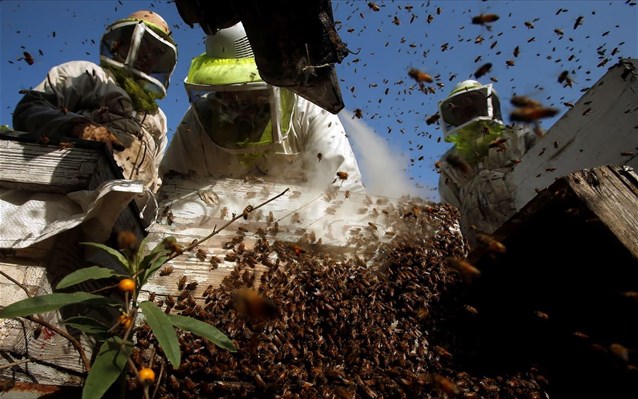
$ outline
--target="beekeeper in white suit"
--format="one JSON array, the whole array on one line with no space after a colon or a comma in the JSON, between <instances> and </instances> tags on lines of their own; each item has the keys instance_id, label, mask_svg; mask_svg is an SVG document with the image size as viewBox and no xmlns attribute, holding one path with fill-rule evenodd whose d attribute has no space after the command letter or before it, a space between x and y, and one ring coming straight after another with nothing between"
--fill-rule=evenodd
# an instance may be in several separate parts
<instances>
[{"instance_id":1,"label":"beekeeper in white suit","mask_svg":"<svg viewBox=\"0 0 638 399\"><path fill-rule=\"evenodd\" d=\"M154 205L151 193L156 192L161 184L158 174L159 164L168 142L166 117L155 101L165 97L170 77L176 65L177 49L166 21L153 11L141 10L109 25L100 42L100 65L86 61L72 61L53 67L42 82L33 89L26 92L13 113L13 126L15 130L48 137L51 143L77 138L106 142L112 147L115 160L125 178L106 182L95 190L77 192L66 194L34 193L15 190L0 190L0 247L21 248L26 247L82 224L86 239L101 242L107 238L120 211L134 198L140 209ZM147 211L146 220L150 222L155 214Z\"/></svg>"},{"instance_id":2,"label":"beekeeper in white suit","mask_svg":"<svg viewBox=\"0 0 638 399\"><path fill-rule=\"evenodd\" d=\"M108 26L100 42L100 65L85 61L71 61L52 68L43 81L32 90L28 91L16 107L13 117L13 126L16 130L44 135L50 138L73 137L107 142L113 146L115 160L122 170L125 179L142 180L146 188L154 192L159 188L158 167L168 142L166 117L155 101L166 96L169 80L177 62L177 49L168 25L162 17L152 11L140 10Z\"/></svg>"},{"instance_id":3,"label":"beekeeper in white suit","mask_svg":"<svg viewBox=\"0 0 638 399\"><path fill-rule=\"evenodd\" d=\"M160 166L160 175L172 172L205 176L239 178L264 175L273 176L278 182L305 182L315 188L323 189L334 183L344 190L364 192L360 172L350 144L338 117L285 89L272 86L262 81L242 23L238 23L206 38L206 52L193 59L185 83L191 105L179 125ZM344 172L348 177L344 180L337 177L337 172Z\"/></svg>"},{"instance_id":4,"label":"beekeeper in white suit","mask_svg":"<svg viewBox=\"0 0 638 399\"><path fill-rule=\"evenodd\" d=\"M514 192L516 188L508 184L508 175L527 151L536 143L538 137L529 126L506 126L501 115L500 102L498 95L491 84L485 85L473 80L467 80L457 84L448 97L438 103L441 124L445 141L455 145L442 156L439 164L440 177L438 190L442 201L458 207L461 213L461 229L471 244L475 244L475 234L479 232L492 233L515 213Z\"/></svg>"}]
</instances>

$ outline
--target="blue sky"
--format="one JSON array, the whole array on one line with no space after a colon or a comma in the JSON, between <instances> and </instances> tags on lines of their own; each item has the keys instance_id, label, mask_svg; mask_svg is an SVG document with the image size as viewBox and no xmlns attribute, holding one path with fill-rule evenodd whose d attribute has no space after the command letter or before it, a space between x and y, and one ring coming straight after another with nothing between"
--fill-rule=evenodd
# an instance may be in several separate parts
<instances>
[{"instance_id":1,"label":"blue sky","mask_svg":"<svg viewBox=\"0 0 638 399\"><path fill-rule=\"evenodd\" d=\"M542 122L545 130L568 109L563 102L574 102L621 57L637 58L638 54L638 7L635 0L609 1L375 1L380 11L374 11L366 1L333 0L333 8L340 36L352 52L336 67L346 107L350 111L359 108L363 111L362 121L386 143L393 154L406 156L405 174L411 183L427 188L437 186L438 177L433 165L450 146L440 140L441 132L437 125L426 125L425 119L436 112L436 103L447 95L456 82L470 78L478 67L488 62L493 64L492 71L479 80L488 84L493 77L497 81L494 85L501 98L504 116L509 113L509 98L515 94L523 94L560 109L558 117ZM0 0L0 124L11 124L11 113L21 97L19 90L33 87L42 81L50 67L72 60L99 61L98 42L108 24L139 9L150 9L162 15L171 25L179 50L178 65L172 77L168 97L159 103L168 116L169 137L180 122L188 104L182 82L193 57L204 51L202 30L197 25L192 29L181 20L174 4L168 1L82 0L74 1ZM424 94L406 72L411 68L417 68L435 77L434 94ZM497 14L500 18L488 27L471 24L472 17L480 14ZM574 81L573 87L564 87L556 81L563 70L568 70ZM25 50L32 55L35 62L31 66L21 59ZM360 154L366 147L355 146L355 153ZM364 180L373 178L362 168ZM577 17L582 17L582 24L574 28ZM517 57L512 53L517 46L520 50ZM511 59L515 66L505 65Z\"/></svg>"}]
</instances>

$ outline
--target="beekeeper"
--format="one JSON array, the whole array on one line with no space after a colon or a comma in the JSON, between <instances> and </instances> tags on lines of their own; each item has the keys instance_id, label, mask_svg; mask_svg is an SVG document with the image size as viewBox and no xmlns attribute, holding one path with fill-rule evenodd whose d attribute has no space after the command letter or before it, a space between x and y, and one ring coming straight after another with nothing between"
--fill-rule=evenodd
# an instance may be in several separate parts
<instances>
[{"instance_id":1,"label":"beekeeper","mask_svg":"<svg viewBox=\"0 0 638 399\"><path fill-rule=\"evenodd\" d=\"M448 97L438 103L441 125L445 141L453 143L453 147L444 154L438 164L440 175L438 189L442 201L458 207L461 213L461 229L472 245L476 232L492 233L515 213L514 194L516 188L508 184L508 175L528 150L534 145L538 138L532 129L526 126L505 126L501 112L499 97L491 84L485 85L473 80L467 80L457 84Z\"/></svg>"},{"instance_id":2,"label":"beekeeper","mask_svg":"<svg viewBox=\"0 0 638 399\"><path fill-rule=\"evenodd\" d=\"M206 52L193 59L185 83L191 105L177 128L160 167L160 175L172 172L205 176L240 178L248 176L270 175L279 181L289 182L298 181L319 189L335 184L344 190L364 192L360 172L352 149L339 118L288 90L269 85L261 79L243 24L239 23L206 38Z\"/></svg>"},{"instance_id":3,"label":"beekeeper","mask_svg":"<svg viewBox=\"0 0 638 399\"><path fill-rule=\"evenodd\" d=\"M74 137L105 142L113 149L113 156L125 178L106 181L96 188L63 194L0 189L0 248L24 248L81 225L84 241L104 242L108 238L119 213L134 199L148 224L155 218L153 194L161 184L158 174L159 165L167 144L167 119L155 101L166 96L170 76L176 65L177 49L166 21L155 12L141 10L108 26L100 42L100 65L85 61L72 61L52 68L42 82L24 95L13 113L13 126L15 130L47 137L50 143L65 142Z\"/></svg>"},{"instance_id":4,"label":"beekeeper","mask_svg":"<svg viewBox=\"0 0 638 399\"><path fill-rule=\"evenodd\" d=\"M24 95L13 113L13 125L14 129L54 138L75 137L106 142L112 146L114 158L121 169L125 179L142 180L146 188L153 192L157 191L161 183L158 177L158 168L167 144L167 125L165 115L155 101L164 98L177 60L177 49L168 25L161 16L151 11L140 10L108 26L100 42L100 65L85 61L71 61L52 68L42 82Z\"/></svg>"}]
</instances>

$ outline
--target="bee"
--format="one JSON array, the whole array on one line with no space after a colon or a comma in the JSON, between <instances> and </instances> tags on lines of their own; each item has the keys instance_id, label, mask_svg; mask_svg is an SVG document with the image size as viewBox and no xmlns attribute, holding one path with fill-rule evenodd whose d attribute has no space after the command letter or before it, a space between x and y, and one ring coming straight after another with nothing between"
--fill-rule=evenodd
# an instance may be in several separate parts
<instances>
[{"instance_id":1,"label":"bee","mask_svg":"<svg viewBox=\"0 0 638 399\"><path fill-rule=\"evenodd\" d=\"M612 343L609 347L609 351L614 355L625 362L629 362L629 352L627 348L622 345L618 343Z\"/></svg>"},{"instance_id":2,"label":"bee","mask_svg":"<svg viewBox=\"0 0 638 399\"><path fill-rule=\"evenodd\" d=\"M498 151L502 151L505 150L505 146L504 144L507 140L507 138L500 138L492 141L488 144L488 148L498 148Z\"/></svg>"},{"instance_id":3,"label":"bee","mask_svg":"<svg viewBox=\"0 0 638 399\"><path fill-rule=\"evenodd\" d=\"M416 81L416 82L421 83L423 82L432 83L434 82L433 78L428 74L416 68L410 68L408 72L408 75Z\"/></svg>"},{"instance_id":4,"label":"bee","mask_svg":"<svg viewBox=\"0 0 638 399\"><path fill-rule=\"evenodd\" d=\"M467 261L463 259L453 257L449 257L447 260L449 266L451 267L461 274L466 281L470 281L474 278L480 276L481 273L480 270L475 267Z\"/></svg>"},{"instance_id":5,"label":"bee","mask_svg":"<svg viewBox=\"0 0 638 399\"><path fill-rule=\"evenodd\" d=\"M449 165L465 174L470 174L472 171L472 167L463 159L459 156L455 154L451 153L446 156L445 160Z\"/></svg>"},{"instance_id":6,"label":"bee","mask_svg":"<svg viewBox=\"0 0 638 399\"><path fill-rule=\"evenodd\" d=\"M317 156L319 162L322 160L323 156L323 154L322 153L318 153Z\"/></svg>"},{"instance_id":7,"label":"bee","mask_svg":"<svg viewBox=\"0 0 638 399\"><path fill-rule=\"evenodd\" d=\"M474 307L470 305L466 304L464 304L463 307L469 314L473 316L477 316L478 314L478 310Z\"/></svg>"},{"instance_id":8,"label":"bee","mask_svg":"<svg viewBox=\"0 0 638 399\"><path fill-rule=\"evenodd\" d=\"M475 44L479 44L483 42L484 40L484 38L480 35L479 35L475 38L474 42Z\"/></svg>"},{"instance_id":9,"label":"bee","mask_svg":"<svg viewBox=\"0 0 638 399\"><path fill-rule=\"evenodd\" d=\"M564 34L564 33L561 29L557 28L553 30L555 31L554 32L559 36L563 36Z\"/></svg>"},{"instance_id":10,"label":"bee","mask_svg":"<svg viewBox=\"0 0 638 399\"><path fill-rule=\"evenodd\" d=\"M363 112L360 108L356 108L354 111L354 116L358 118L359 119L363 118L362 117L362 112Z\"/></svg>"},{"instance_id":11,"label":"bee","mask_svg":"<svg viewBox=\"0 0 638 399\"><path fill-rule=\"evenodd\" d=\"M532 22L526 21L525 20L524 25L529 29L534 29L534 26Z\"/></svg>"},{"instance_id":12,"label":"bee","mask_svg":"<svg viewBox=\"0 0 638 399\"><path fill-rule=\"evenodd\" d=\"M205 261L207 256L206 251L205 251L200 248L198 248L196 255L197 258L201 261Z\"/></svg>"},{"instance_id":13,"label":"bee","mask_svg":"<svg viewBox=\"0 0 638 399\"><path fill-rule=\"evenodd\" d=\"M400 19L396 16L394 16L393 19L393 24L398 25L396 26L400 25Z\"/></svg>"},{"instance_id":14,"label":"bee","mask_svg":"<svg viewBox=\"0 0 638 399\"><path fill-rule=\"evenodd\" d=\"M459 388L449 379L443 376L437 374L433 378L436 389L447 394L447 395L454 396L459 395L461 392Z\"/></svg>"},{"instance_id":15,"label":"bee","mask_svg":"<svg viewBox=\"0 0 638 399\"><path fill-rule=\"evenodd\" d=\"M34 64L34 60L31 54L25 51L23 53L24 59L27 63L28 65L32 65Z\"/></svg>"},{"instance_id":16,"label":"bee","mask_svg":"<svg viewBox=\"0 0 638 399\"><path fill-rule=\"evenodd\" d=\"M512 67L515 65L514 61L512 60L506 60L506 65Z\"/></svg>"},{"instance_id":17,"label":"bee","mask_svg":"<svg viewBox=\"0 0 638 399\"><path fill-rule=\"evenodd\" d=\"M347 172L339 171L336 174L337 178L343 181L344 180L348 179L348 174Z\"/></svg>"},{"instance_id":18,"label":"bee","mask_svg":"<svg viewBox=\"0 0 638 399\"><path fill-rule=\"evenodd\" d=\"M180 290L180 291L184 289L187 279L187 278L184 274L178 281L178 290Z\"/></svg>"},{"instance_id":19,"label":"bee","mask_svg":"<svg viewBox=\"0 0 638 399\"><path fill-rule=\"evenodd\" d=\"M380 11L380 7L376 4L373 2L368 2L368 7L372 10L376 12Z\"/></svg>"},{"instance_id":20,"label":"bee","mask_svg":"<svg viewBox=\"0 0 638 399\"><path fill-rule=\"evenodd\" d=\"M534 311L534 316L538 319L542 321L547 321L549 318L548 314L544 312L540 311Z\"/></svg>"},{"instance_id":21,"label":"bee","mask_svg":"<svg viewBox=\"0 0 638 399\"><path fill-rule=\"evenodd\" d=\"M520 50L519 46L516 46L513 52L514 57L516 58L520 54Z\"/></svg>"},{"instance_id":22,"label":"bee","mask_svg":"<svg viewBox=\"0 0 638 399\"><path fill-rule=\"evenodd\" d=\"M247 288L236 291L233 298L235 308L240 315L253 319L268 319L276 317L279 313L279 309L276 303L271 299L263 296L253 289Z\"/></svg>"},{"instance_id":23,"label":"bee","mask_svg":"<svg viewBox=\"0 0 638 399\"><path fill-rule=\"evenodd\" d=\"M440 118L440 114L438 112L433 115L429 116L426 120L426 124L429 125L436 123Z\"/></svg>"},{"instance_id":24,"label":"bee","mask_svg":"<svg viewBox=\"0 0 638 399\"><path fill-rule=\"evenodd\" d=\"M573 27L574 30L577 29L578 26L582 25L583 18L584 18L583 16L579 16L576 20Z\"/></svg>"},{"instance_id":25,"label":"bee","mask_svg":"<svg viewBox=\"0 0 638 399\"><path fill-rule=\"evenodd\" d=\"M198 284L197 280L186 285L185 289L189 291L193 291L197 288Z\"/></svg>"},{"instance_id":26,"label":"bee","mask_svg":"<svg viewBox=\"0 0 638 399\"><path fill-rule=\"evenodd\" d=\"M246 206L242 212L242 217L245 219L243 220L247 220L248 216L249 213L253 210L253 206L249 205L247 206Z\"/></svg>"},{"instance_id":27,"label":"bee","mask_svg":"<svg viewBox=\"0 0 638 399\"><path fill-rule=\"evenodd\" d=\"M510 113L510 120L513 121L526 122L530 122L535 121L539 119L552 117L559 113L557 109L549 107L535 106L537 107L523 107L515 110Z\"/></svg>"},{"instance_id":28,"label":"bee","mask_svg":"<svg viewBox=\"0 0 638 399\"><path fill-rule=\"evenodd\" d=\"M480 14L480 15L472 17L472 24L480 25L484 25L497 21L499 18L499 16L495 14Z\"/></svg>"},{"instance_id":29,"label":"bee","mask_svg":"<svg viewBox=\"0 0 638 399\"><path fill-rule=\"evenodd\" d=\"M515 95L510 100L511 104L517 107L540 107L541 103L528 97Z\"/></svg>"},{"instance_id":30,"label":"bee","mask_svg":"<svg viewBox=\"0 0 638 399\"><path fill-rule=\"evenodd\" d=\"M344 195L347 200L350 196L350 191L348 190L346 190Z\"/></svg>"},{"instance_id":31,"label":"bee","mask_svg":"<svg viewBox=\"0 0 638 399\"><path fill-rule=\"evenodd\" d=\"M569 108L573 108L574 106L574 104L570 102L563 102L563 106L564 105Z\"/></svg>"},{"instance_id":32,"label":"bee","mask_svg":"<svg viewBox=\"0 0 638 399\"><path fill-rule=\"evenodd\" d=\"M488 62L477 69L474 74L475 78L478 79L488 73L489 73L492 67L492 64Z\"/></svg>"},{"instance_id":33,"label":"bee","mask_svg":"<svg viewBox=\"0 0 638 399\"><path fill-rule=\"evenodd\" d=\"M74 146L74 144L70 142L60 142L58 145L58 147L60 150L73 148Z\"/></svg>"},{"instance_id":34,"label":"bee","mask_svg":"<svg viewBox=\"0 0 638 399\"><path fill-rule=\"evenodd\" d=\"M168 210L167 215L166 213L167 221L168 225L172 225L174 222L174 216L171 210Z\"/></svg>"},{"instance_id":35,"label":"bee","mask_svg":"<svg viewBox=\"0 0 638 399\"><path fill-rule=\"evenodd\" d=\"M488 234L482 233L477 233L476 238L479 243L489 251L495 253L505 253L506 249L505 245Z\"/></svg>"}]
</instances>

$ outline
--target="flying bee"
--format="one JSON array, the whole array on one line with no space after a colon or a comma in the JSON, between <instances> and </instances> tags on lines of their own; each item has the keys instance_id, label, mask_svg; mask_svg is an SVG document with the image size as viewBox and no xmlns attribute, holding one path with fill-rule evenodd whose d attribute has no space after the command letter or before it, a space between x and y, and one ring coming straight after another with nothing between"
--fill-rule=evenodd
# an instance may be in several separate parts
<instances>
[{"instance_id":1,"label":"flying bee","mask_svg":"<svg viewBox=\"0 0 638 399\"><path fill-rule=\"evenodd\" d=\"M429 116L426 120L426 124L429 125L436 123L440 118L440 114L438 112L433 115Z\"/></svg>"},{"instance_id":2,"label":"flying bee","mask_svg":"<svg viewBox=\"0 0 638 399\"><path fill-rule=\"evenodd\" d=\"M247 206L246 206L242 212L242 217L245 219L243 220L247 220L248 216L249 213L253 210L253 206L249 205Z\"/></svg>"},{"instance_id":3,"label":"flying bee","mask_svg":"<svg viewBox=\"0 0 638 399\"><path fill-rule=\"evenodd\" d=\"M578 26L582 25L583 18L584 18L583 16L579 16L576 20L573 27L574 30L577 29Z\"/></svg>"},{"instance_id":4,"label":"flying bee","mask_svg":"<svg viewBox=\"0 0 638 399\"><path fill-rule=\"evenodd\" d=\"M480 276L481 273L480 270L475 267L467 261L463 259L452 257L448 257L447 261L449 266L459 272L464 279L469 282L474 278Z\"/></svg>"},{"instance_id":5,"label":"flying bee","mask_svg":"<svg viewBox=\"0 0 638 399\"><path fill-rule=\"evenodd\" d=\"M248 288L244 288L235 292L234 297L234 305L239 315L253 319L268 319L276 317L279 313L279 309L276 303L271 299L261 295L255 290Z\"/></svg>"},{"instance_id":6,"label":"flying bee","mask_svg":"<svg viewBox=\"0 0 638 399\"><path fill-rule=\"evenodd\" d=\"M513 52L514 57L516 58L520 54L520 50L519 46L516 46Z\"/></svg>"},{"instance_id":7,"label":"flying bee","mask_svg":"<svg viewBox=\"0 0 638 399\"><path fill-rule=\"evenodd\" d=\"M25 51L23 53L24 59L27 63L28 65L32 65L34 64L34 60L31 54Z\"/></svg>"},{"instance_id":8,"label":"flying bee","mask_svg":"<svg viewBox=\"0 0 638 399\"><path fill-rule=\"evenodd\" d=\"M484 247L489 251L495 253L505 253L506 249L505 245L500 242L490 235L483 233L477 233L476 238L479 244Z\"/></svg>"},{"instance_id":9,"label":"flying bee","mask_svg":"<svg viewBox=\"0 0 638 399\"><path fill-rule=\"evenodd\" d=\"M512 67L515 65L514 61L512 60L506 60L506 65Z\"/></svg>"},{"instance_id":10,"label":"flying bee","mask_svg":"<svg viewBox=\"0 0 638 399\"><path fill-rule=\"evenodd\" d=\"M492 64L488 62L477 69L474 74L475 78L478 79L488 73L489 73L492 67Z\"/></svg>"},{"instance_id":11,"label":"flying bee","mask_svg":"<svg viewBox=\"0 0 638 399\"><path fill-rule=\"evenodd\" d=\"M342 180L342 181L347 179L348 178L348 174L347 172L339 171L336 174L339 179Z\"/></svg>"},{"instance_id":12,"label":"flying bee","mask_svg":"<svg viewBox=\"0 0 638 399\"><path fill-rule=\"evenodd\" d=\"M618 343L612 343L609 347L609 351L614 355L625 362L629 362L629 350L624 346Z\"/></svg>"},{"instance_id":13,"label":"flying bee","mask_svg":"<svg viewBox=\"0 0 638 399\"><path fill-rule=\"evenodd\" d=\"M472 17L472 24L481 25L486 26L486 24L494 22L498 20L499 16L495 14L480 14L480 15Z\"/></svg>"},{"instance_id":14,"label":"flying bee","mask_svg":"<svg viewBox=\"0 0 638 399\"><path fill-rule=\"evenodd\" d=\"M362 112L363 112L360 108L356 108L354 111L354 116L358 118L359 119L363 118L362 117Z\"/></svg>"},{"instance_id":15,"label":"flying bee","mask_svg":"<svg viewBox=\"0 0 638 399\"><path fill-rule=\"evenodd\" d=\"M461 391L456 384L455 384L449 379L441 375L436 374L433 378L436 389L444 393L453 397L460 395Z\"/></svg>"},{"instance_id":16,"label":"flying bee","mask_svg":"<svg viewBox=\"0 0 638 399\"><path fill-rule=\"evenodd\" d=\"M410 68L407 74L417 82L420 83L424 82L431 83L435 82L434 81L434 79L428 74L416 68Z\"/></svg>"},{"instance_id":17,"label":"flying bee","mask_svg":"<svg viewBox=\"0 0 638 399\"><path fill-rule=\"evenodd\" d=\"M319 152L317 155L318 161L320 162L322 160L323 156L323 154Z\"/></svg>"},{"instance_id":18,"label":"flying bee","mask_svg":"<svg viewBox=\"0 0 638 399\"><path fill-rule=\"evenodd\" d=\"M167 219L167 221L168 225L172 225L174 222L174 216L172 211L170 210L169 209L166 215Z\"/></svg>"},{"instance_id":19,"label":"flying bee","mask_svg":"<svg viewBox=\"0 0 638 399\"><path fill-rule=\"evenodd\" d=\"M504 144L507 140L507 138L500 138L495 140L494 140L489 143L488 148L498 148L497 152L498 151L502 151L505 150L505 146Z\"/></svg>"},{"instance_id":20,"label":"flying bee","mask_svg":"<svg viewBox=\"0 0 638 399\"><path fill-rule=\"evenodd\" d=\"M558 113L557 109L549 107L535 106L537 107L525 107L519 108L515 110L510 113L510 121L527 122L532 122L544 118L549 118L554 116Z\"/></svg>"},{"instance_id":21,"label":"flying bee","mask_svg":"<svg viewBox=\"0 0 638 399\"><path fill-rule=\"evenodd\" d=\"M524 25L529 29L534 29L534 26L532 22L526 21L525 20Z\"/></svg>"},{"instance_id":22,"label":"flying bee","mask_svg":"<svg viewBox=\"0 0 638 399\"><path fill-rule=\"evenodd\" d=\"M368 7L372 10L376 12L380 11L380 7L376 4L373 2L368 2Z\"/></svg>"},{"instance_id":23,"label":"flying bee","mask_svg":"<svg viewBox=\"0 0 638 399\"><path fill-rule=\"evenodd\" d=\"M173 266L165 266L165 267L161 269L159 275L162 276L167 276L171 274L173 272L174 268Z\"/></svg>"}]
</instances>

